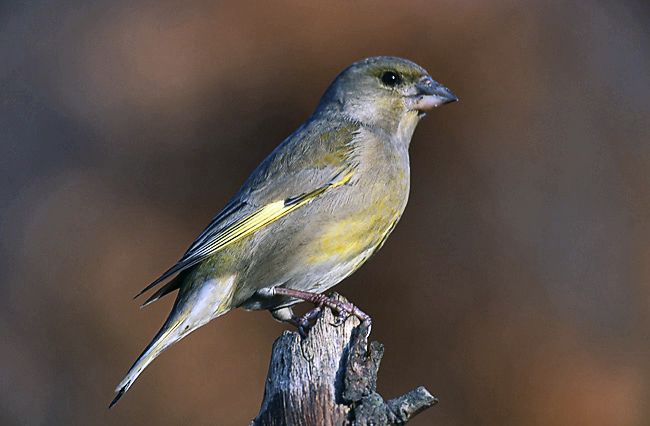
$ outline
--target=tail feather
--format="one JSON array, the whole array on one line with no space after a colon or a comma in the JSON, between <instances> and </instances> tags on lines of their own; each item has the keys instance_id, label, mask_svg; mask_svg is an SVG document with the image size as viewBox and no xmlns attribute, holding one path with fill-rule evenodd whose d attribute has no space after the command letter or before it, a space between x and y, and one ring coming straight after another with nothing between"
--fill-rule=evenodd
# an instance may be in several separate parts
<instances>
[{"instance_id":1,"label":"tail feather","mask_svg":"<svg viewBox=\"0 0 650 426\"><path fill-rule=\"evenodd\" d=\"M226 313L232 308L232 302L235 289L235 275L222 279L212 279L202 282L197 286L190 285L182 288L169 316L160 330L138 358L117 387L115 399L110 403L109 408L116 404L148 365L167 348L210 320ZM150 303L179 287L179 281L174 280L156 292L145 304Z\"/></svg>"},{"instance_id":2,"label":"tail feather","mask_svg":"<svg viewBox=\"0 0 650 426\"><path fill-rule=\"evenodd\" d=\"M126 392L126 388L122 388L117 391L117 395L115 397L111 402L109 405L109 409L113 407L119 400L124 394Z\"/></svg>"},{"instance_id":3,"label":"tail feather","mask_svg":"<svg viewBox=\"0 0 650 426\"><path fill-rule=\"evenodd\" d=\"M170 316L160 330L131 367L124 378L116 388L117 394L109 406L109 409L116 404L119 400L128 390L137 378L150 363L167 348L193 330L178 328L183 322L183 317L176 314L176 307L175 305Z\"/></svg>"}]
</instances>

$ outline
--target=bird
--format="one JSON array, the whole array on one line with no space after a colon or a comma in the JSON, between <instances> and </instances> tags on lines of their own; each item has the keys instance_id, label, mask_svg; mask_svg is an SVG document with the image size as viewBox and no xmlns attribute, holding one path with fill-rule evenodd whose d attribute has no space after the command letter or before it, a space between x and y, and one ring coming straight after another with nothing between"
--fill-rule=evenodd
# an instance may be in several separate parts
<instances>
[{"instance_id":1,"label":"bird","mask_svg":"<svg viewBox=\"0 0 650 426\"><path fill-rule=\"evenodd\" d=\"M160 330L138 358L117 387L109 408L116 404L147 366L167 348L206 323L236 308L247 310L269 310L275 319L296 324L303 334L322 306L330 306L346 315L355 315L365 320L370 318L352 304L343 304L325 296L325 292L349 276L382 247L402 215L408 200L410 185L409 145L417 124L431 109L458 100L451 90L434 80L424 68L409 60L391 56L376 56L354 62L337 75L325 92L311 116L280 144L258 165L239 190L194 241L177 263L141 291L136 297L156 287L156 291L144 302L145 306L174 291L179 291L170 313ZM305 300L318 305L302 318L294 314L291 306Z\"/></svg>"}]
</instances>

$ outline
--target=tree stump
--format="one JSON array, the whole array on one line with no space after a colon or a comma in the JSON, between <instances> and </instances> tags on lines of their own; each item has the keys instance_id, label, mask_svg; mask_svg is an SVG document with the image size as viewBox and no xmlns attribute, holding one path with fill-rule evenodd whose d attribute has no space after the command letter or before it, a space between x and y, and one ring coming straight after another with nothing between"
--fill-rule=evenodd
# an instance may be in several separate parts
<instances>
[{"instance_id":1,"label":"tree stump","mask_svg":"<svg viewBox=\"0 0 650 426\"><path fill-rule=\"evenodd\" d=\"M251 424L255 426L372 425L377 426L405 424L409 419L423 410L435 404L437 400L423 387L419 387L397 398L386 401L376 392L377 373L384 350L382 343L374 341L368 344L370 321L361 322L355 317L349 317L343 324L335 325L335 315L326 308L304 340L297 332L285 331L274 343L266 382L264 398L258 415ZM344 297L336 295L340 300L345 301Z\"/></svg>"}]
</instances>

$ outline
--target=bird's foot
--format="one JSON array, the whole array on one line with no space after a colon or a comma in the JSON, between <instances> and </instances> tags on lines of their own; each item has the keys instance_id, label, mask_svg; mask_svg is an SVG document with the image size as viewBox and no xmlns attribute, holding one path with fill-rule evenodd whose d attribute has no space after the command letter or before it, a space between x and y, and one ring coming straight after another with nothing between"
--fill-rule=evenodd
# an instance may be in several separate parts
<instances>
[{"instance_id":1,"label":"bird's foot","mask_svg":"<svg viewBox=\"0 0 650 426\"><path fill-rule=\"evenodd\" d=\"M301 329L305 330L305 325L318 316L323 307L328 307L337 314L333 325L342 325L350 316L354 316L358 318L363 322L371 323L371 317L350 302L344 302L332 295L327 296L322 294L307 292L299 290L281 287L275 287L273 290L274 295L281 295L295 298L313 303L317 308L311 311L301 317L294 320L293 316L291 322L298 325L299 333ZM308 314L316 315L306 321L302 321Z\"/></svg>"},{"instance_id":2,"label":"bird's foot","mask_svg":"<svg viewBox=\"0 0 650 426\"><path fill-rule=\"evenodd\" d=\"M352 303L339 300L334 294L327 296L319 295L322 300L322 306L327 306L334 311L336 315L334 320L333 325L338 326L343 324L349 317L354 316L363 322L371 322L370 316L368 315Z\"/></svg>"},{"instance_id":3,"label":"bird's foot","mask_svg":"<svg viewBox=\"0 0 650 426\"><path fill-rule=\"evenodd\" d=\"M298 332L302 338L306 338L309 331L313 325L313 321L317 320L320 316L322 312L322 308L319 306L317 306L301 316L293 315L289 321L290 323L297 327Z\"/></svg>"},{"instance_id":4,"label":"bird's foot","mask_svg":"<svg viewBox=\"0 0 650 426\"><path fill-rule=\"evenodd\" d=\"M345 322L351 315L348 311L337 311L333 322L332 323L333 326L337 327L343 325Z\"/></svg>"}]
</instances>

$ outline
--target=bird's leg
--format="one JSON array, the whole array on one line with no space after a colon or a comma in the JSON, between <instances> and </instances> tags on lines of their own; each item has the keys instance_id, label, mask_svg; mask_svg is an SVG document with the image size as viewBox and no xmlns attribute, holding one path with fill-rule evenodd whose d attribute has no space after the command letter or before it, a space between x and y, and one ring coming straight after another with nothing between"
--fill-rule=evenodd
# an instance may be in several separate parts
<instances>
[{"instance_id":1,"label":"bird's leg","mask_svg":"<svg viewBox=\"0 0 650 426\"><path fill-rule=\"evenodd\" d=\"M314 304L318 308L326 306L337 312L338 315L335 324L340 324L346 320L350 315L355 316L364 322L370 322L371 318L367 314L351 303L338 300L330 296L326 296L322 294L314 293L293 289L281 287L274 287L272 291L274 295L279 295L291 297L306 301ZM306 315L311 313L313 311L309 311ZM316 314L320 314L319 310Z\"/></svg>"}]
</instances>

